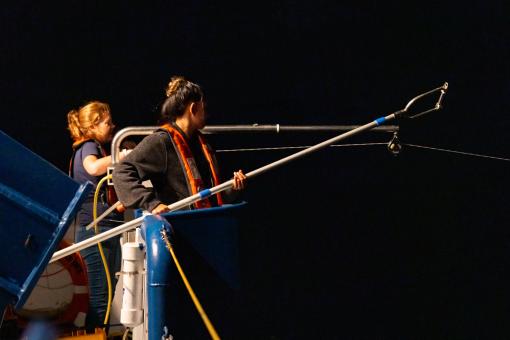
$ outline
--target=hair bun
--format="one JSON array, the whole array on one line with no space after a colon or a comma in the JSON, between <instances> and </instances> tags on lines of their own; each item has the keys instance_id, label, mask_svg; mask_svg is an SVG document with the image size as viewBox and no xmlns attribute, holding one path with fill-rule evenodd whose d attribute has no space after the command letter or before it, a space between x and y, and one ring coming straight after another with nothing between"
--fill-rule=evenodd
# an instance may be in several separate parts
<instances>
[{"instance_id":1,"label":"hair bun","mask_svg":"<svg viewBox=\"0 0 510 340\"><path fill-rule=\"evenodd\" d=\"M166 91L166 96L169 97L177 92L186 82L186 80L181 76L173 76L168 84Z\"/></svg>"}]
</instances>

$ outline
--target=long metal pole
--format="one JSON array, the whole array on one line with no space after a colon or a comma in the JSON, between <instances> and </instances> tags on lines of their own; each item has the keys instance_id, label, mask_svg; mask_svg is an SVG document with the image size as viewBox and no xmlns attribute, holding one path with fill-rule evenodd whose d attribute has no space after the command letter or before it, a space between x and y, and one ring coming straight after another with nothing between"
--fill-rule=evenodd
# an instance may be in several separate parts
<instances>
[{"instance_id":1,"label":"long metal pole","mask_svg":"<svg viewBox=\"0 0 510 340\"><path fill-rule=\"evenodd\" d=\"M315 132L348 131L360 126L358 125L311 125L307 126L295 125L284 125L280 124L264 125L255 124L251 125L212 125L204 127L201 132L205 134L226 133L253 132L266 132L270 133L291 132ZM398 126L382 126L374 129L374 130L384 132L392 132L400 130Z\"/></svg>"},{"instance_id":2,"label":"long metal pole","mask_svg":"<svg viewBox=\"0 0 510 340\"><path fill-rule=\"evenodd\" d=\"M420 95L409 101L405 108L384 117L379 118L369 123L315 145L245 174L248 179L256 176L262 173L319 150L339 141L364 131L372 129L386 122L393 120L398 117L403 116L410 118L417 117L429 112L441 109L441 102L448 88L448 83L444 83L444 85ZM56 252L55 252L50 261L51 263L59 259L96 244L135 228L143 223L144 215L122 225ZM230 188L233 186L234 180L232 179L212 188L203 190L196 194L169 205L168 209L172 211L180 209L215 194ZM438 91L440 92L440 96L434 108L419 113L411 114L407 111L415 101Z\"/></svg>"},{"instance_id":3,"label":"long metal pole","mask_svg":"<svg viewBox=\"0 0 510 340\"><path fill-rule=\"evenodd\" d=\"M348 137L373 128L385 122L395 118L395 114L391 114L386 116L325 141L269 164L247 173L246 176L249 179L282 165L311 153L312 153ZM144 216L142 216L117 227L70 246L54 253L49 263L54 262L64 257L109 239L139 226L143 222ZM203 190L196 194L169 205L168 208L171 212L188 206L198 201L233 187L234 182L233 178L217 186Z\"/></svg>"}]
</instances>

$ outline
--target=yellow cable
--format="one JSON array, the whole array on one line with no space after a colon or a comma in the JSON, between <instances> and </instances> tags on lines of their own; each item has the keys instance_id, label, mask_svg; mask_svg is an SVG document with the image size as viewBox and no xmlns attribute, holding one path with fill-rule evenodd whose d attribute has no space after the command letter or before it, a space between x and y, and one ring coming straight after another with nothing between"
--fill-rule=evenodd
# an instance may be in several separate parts
<instances>
[{"instance_id":1,"label":"yellow cable","mask_svg":"<svg viewBox=\"0 0 510 340\"><path fill-rule=\"evenodd\" d=\"M104 322L102 322L106 325L108 321L111 307L112 299L112 286L110 274L108 266L103 250L101 243L97 243L100 254L104 267L107 280L108 288L108 302ZM106 176L100 180L98 184L94 195L93 212L94 226L95 234L99 234L99 229L96 221L97 217L97 204L100 188L104 182L112 176Z\"/></svg>"},{"instance_id":2,"label":"yellow cable","mask_svg":"<svg viewBox=\"0 0 510 340\"><path fill-rule=\"evenodd\" d=\"M130 330L130 328L126 328L122 338L122 340L126 340L128 339L128 335Z\"/></svg>"},{"instance_id":3,"label":"yellow cable","mask_svg":"<svg viewBox=\"0 0 510 340\"><path fill-rule=\"evenodd\" d=\"M220 338L214 327L211 323L207 315L203 309L191 286L188 281L181 267L172 247L164 230L162 230L161 234L166 245L168 250L169 250L178 270L185 285L192 299L194 304L202 319L205 325L208 330L210 335L213 340L219 340Z\"/></svg>"},{"instance_id":4,"label":"yellow cable","mask_svg":"<svg viewBox=\"0 0 510 340\"><path fill-rule=\"evenodd\" d=\"M171 245L164 231L162 231L162 235L167 247L170 252L173 259L193 302L213 340L220 340L219 336L201 305L183 271ZM109 271L102 247L101 243L99 241L98 247L104 266L108 284L108 303L107 310L105 315L104 324L108 322L111 307L112 297L112 285ZM97 215L97 204L100 188L104 182L112 176L106 176L100 180L97 186L94 197L93 215L94 221L94 229L96 234L100 233L96 221Z\"/></svg>"}]
</instances>

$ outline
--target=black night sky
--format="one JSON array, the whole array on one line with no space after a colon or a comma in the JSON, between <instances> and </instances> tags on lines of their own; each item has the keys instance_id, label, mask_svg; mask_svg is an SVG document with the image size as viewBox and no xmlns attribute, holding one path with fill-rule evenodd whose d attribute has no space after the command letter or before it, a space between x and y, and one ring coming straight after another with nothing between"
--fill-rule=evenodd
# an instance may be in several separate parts
<instances>
[{"instance_id":1,"label":"black night sky","mask_svg":"<svg viewBox=\"0 0 510 340\"><path fill-rule=\"evenodd\" d=\"M508 158L510 67L510 13L506 1L426 2L367 1L363 2L306 1L240 2L175 1L111 2L69 0L53 2L9 1L0 8L1 129L64 172L71 154L71 140L66 129L66 113L94 98L109 103L117 127L154 125L164 88L171 75L182 75L202 85L207 97L211 124L360 125L404 107L410 98L448 82L450 87L442 110L415 120L398 121L403 149L397 157L388 152L385 145L326 149L254 179L244 195L249 204L240 229L242 286L240 291L199 281L202 274L190 272L198 281L195 288L223 339L503 339L510 333L510 235L507 210L509 179L507 161L415 148L406 143ZM218 150L251 147L311 145L331 137L331 133L288 133L278 135L262 134L211 136L210 141ZM224 174L240 168L250 171L292 153L293 150L219 153ZM350 143L388 142L392 135L370 131L346 141ZM188 306L188 327L198 334L180 338L208 338L193 308Z\"/></svg>"}]
</instances>

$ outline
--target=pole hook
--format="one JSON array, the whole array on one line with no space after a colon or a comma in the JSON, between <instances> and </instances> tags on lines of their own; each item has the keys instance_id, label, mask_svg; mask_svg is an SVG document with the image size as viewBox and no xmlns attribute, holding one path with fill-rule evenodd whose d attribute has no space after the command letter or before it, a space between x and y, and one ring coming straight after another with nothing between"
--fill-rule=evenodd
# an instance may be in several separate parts
<instances>
[{"instance_id":1,"label":"pole hook","mask_svg":"<svg viewBox=\"0 0 510 340\"><path fill-rule=\"evenodd\" d=\"M411 99L407 104L404 109L395 112L395 118L403 117L413 119L426 114L430 112L440 110L442 107L442 101L447 91L448 87L448 83L446 82L441 86L439 87L419 95ZM417 113L410 113L409 110L416 102L423 98L438 92L440 93L437 101L434 107L424 111Z\"/></svg>"}]
</instances>

